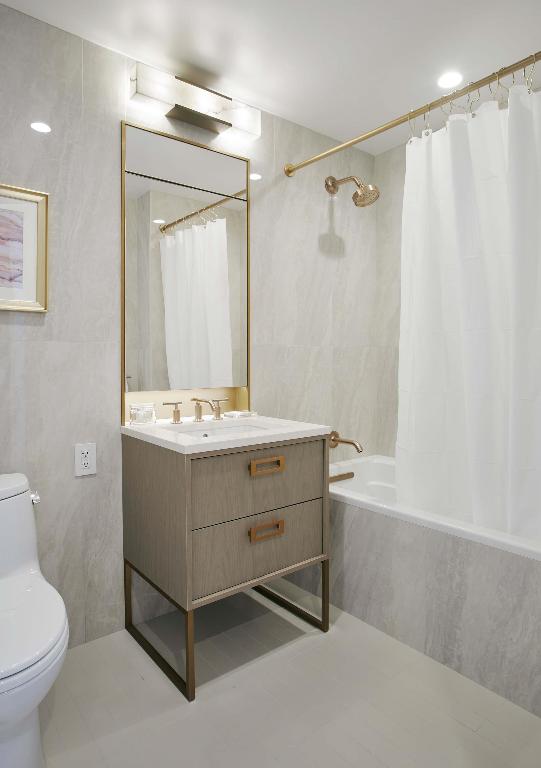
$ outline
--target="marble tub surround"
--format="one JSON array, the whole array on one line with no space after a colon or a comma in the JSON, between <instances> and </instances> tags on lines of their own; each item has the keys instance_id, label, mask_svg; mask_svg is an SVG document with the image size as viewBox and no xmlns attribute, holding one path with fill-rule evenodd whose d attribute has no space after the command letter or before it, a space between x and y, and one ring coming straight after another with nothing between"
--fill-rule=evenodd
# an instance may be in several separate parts
<instances>
[{"instance_id":1,"label":"marble tub surround","mask_svg":"<svg viewBox=\"0 0 541 768\"><path fill-rule=\"evenodd\" d=\"M409 522L388 517L381 513L331 500L331 600L335 605L537 715L541 715L541 648L539 643L541 576L541 562ZM297 584L314 592L319 590L317 574L307 571L293 577Z\"/></svg>"}]
</instances>

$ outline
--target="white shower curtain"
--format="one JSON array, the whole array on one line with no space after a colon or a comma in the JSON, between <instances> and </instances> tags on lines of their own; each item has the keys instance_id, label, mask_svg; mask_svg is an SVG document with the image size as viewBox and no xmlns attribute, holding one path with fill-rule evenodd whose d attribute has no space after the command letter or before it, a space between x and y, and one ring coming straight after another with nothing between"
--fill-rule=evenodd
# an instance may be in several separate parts
<instances>
[{"instance_id":1,"label":"white shower curtain","mask_svg":"<svg viewBox=\"0 0 541 768\"><path fill-rule=\"evenodd\" d=\"M203 225L176 231L174 236L166 236L160 241L165 325L166 353L169 382L171 389L183 389L233 386L232 363L232 351L226 221L224 217Z\"/></svg>"},{"instance_id":2,"label":"white shower curtain","mask_svg":"<svg viewBox=\"0 0 541 768\"><path fill-rule=\"evenodd\" d=\"M484 103L475 116L453 115L443 129L408 144L402 230L402 268L398 430L396 451L398 498L402 503L525 536L541 536L541 94L529 94L526 86L515 86L510 89L508 109L499 109L496 102Z\"/></svg>"}]
</instances>

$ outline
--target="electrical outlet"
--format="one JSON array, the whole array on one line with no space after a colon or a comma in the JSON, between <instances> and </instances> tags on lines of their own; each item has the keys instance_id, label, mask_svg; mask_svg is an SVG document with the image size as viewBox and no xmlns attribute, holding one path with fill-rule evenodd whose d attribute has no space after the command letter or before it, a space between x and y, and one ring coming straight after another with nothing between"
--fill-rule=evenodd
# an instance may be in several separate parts
<instances>
[{"instance_id":1,"label":"electrical outlet","mask_svg":"<svg viewBox=\"0 0 541 768\"><path fill-rule=\"evenodd\" d=\"M96 443L82 443L75 445L75 476L91 475L96 474Z\"/></svg>"}]
</instances>

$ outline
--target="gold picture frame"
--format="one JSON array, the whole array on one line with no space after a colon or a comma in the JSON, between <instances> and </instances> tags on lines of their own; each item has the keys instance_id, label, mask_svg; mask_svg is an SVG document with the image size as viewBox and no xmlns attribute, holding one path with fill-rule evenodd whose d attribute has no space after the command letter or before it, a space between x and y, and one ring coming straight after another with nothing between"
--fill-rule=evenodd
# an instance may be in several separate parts
<instances>
[{"instance_id":1,"label":"gold picture frame","mask_svg":"<svg viewBox=\"0 0 541 768\"><path fill-rule=\"evenodd\" d=\"M33 190L0 184L0 310L35 312L47 312L47 264L48 194Z\"/></svg>"}]
</instances>

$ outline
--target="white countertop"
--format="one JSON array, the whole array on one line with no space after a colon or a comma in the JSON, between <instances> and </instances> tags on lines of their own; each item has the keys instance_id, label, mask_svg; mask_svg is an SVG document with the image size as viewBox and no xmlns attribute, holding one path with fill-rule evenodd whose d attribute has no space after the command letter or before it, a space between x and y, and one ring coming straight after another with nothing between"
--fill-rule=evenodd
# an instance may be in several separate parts
<instances>
[{"instance_id":1,"label":"white countertop","mask_svg":"<svg viewBox=\"0 0 541 768\"><path fill-rule=\"evenodd\" d=\"M194 422L193 418L184 418L180 424L174 424L168 419L160 420L152 424L121 426L121 433L180 453L189 454L271 443L275 442L328 435L333 428L327 426L254 415L240 418L225 418L219 421L213 420L212 416L205 417L203 422Z\"/></svg>"}]
</instances>

